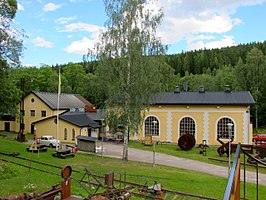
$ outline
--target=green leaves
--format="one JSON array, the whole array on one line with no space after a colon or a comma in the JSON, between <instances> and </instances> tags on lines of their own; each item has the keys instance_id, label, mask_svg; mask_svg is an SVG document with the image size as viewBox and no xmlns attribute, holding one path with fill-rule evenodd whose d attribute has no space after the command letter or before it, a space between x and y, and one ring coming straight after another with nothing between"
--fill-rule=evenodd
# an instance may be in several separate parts
<instances>
[{"instance_id":1,"label":"green leaves","mask_svg":"<svg viewBox=\"0 0 266 200\"><path fill-rule=\"evenodd\" d=\"M163 14L161 10L155 11L149 10L149 1L141 0L127 0L123 1L109 0L104 0L107 17L106 30L102 33L100 42L96 47L96 56L99 62L96 72L96 81L104 91L107 98L105 105L107 112L107 119L114 128L119 124L123 126L127 131L124 136L126 137L130 130L136 130L139 124L142 120L141 112L150 104L150 96L154 93L160 91L164 88L172 73L170 67L166 65L163 59L160 55L164 55L166 51L166 46L162 45L160 41L156 36L156 29L162 20Z\"/></svg>"},{"instance_id":2,"label":"green leaves","mask_svg":"<svg viewBox=\"0 0 266 200\"><path fill-rule=\"evenodd\" d=\"M1 0L0 5L0 56L0 60L4 60L8 61L10 65L13 64L18 64L19 62L19 58L21 54L23 48L22 43L22 41L25 36L24 32L23 31L19 31L13 28L12 26L13 20L15 16L17 8L17 1L15 0Z\"/></svg>"}]
</instances>

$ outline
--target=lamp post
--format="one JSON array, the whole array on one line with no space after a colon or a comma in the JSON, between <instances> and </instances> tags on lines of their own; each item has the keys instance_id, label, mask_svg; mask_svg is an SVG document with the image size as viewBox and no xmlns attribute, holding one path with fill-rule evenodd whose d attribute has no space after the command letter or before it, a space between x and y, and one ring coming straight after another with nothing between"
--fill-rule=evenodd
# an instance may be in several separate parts
<instances>
[{"instance_id":1,"label":"lamp post","mask_svg":"<svg viewBox=\"0 0 266 200\"><path fill-rule=\"evenodd\" d=\"M153 141L153 167L155 167L155 154L156 156L155 151L155 141ZM153 132L155 133L155 127L157 123L157 121L155 120L151 122L153 123L153 129L154 131Z\"/></svg>"},{"instance_id":2,"label":"lamp post","mask_svg":"<svg viewBox=\"0 0 266 200\"><path fill-rule=\"evenodd\" d=\"M102 138L101 144L102 142L101 149L101 155L103 159L103 153L104 149L103 144L103 139L104 125L104 119L101 119L101 128L102 126L101 131L101 140Z\"/></svg>"},{"instance_id":3,"label":"lamp post","mask_svg":"<svg viewBox=\"0 0 266 200\"><path fill-rule=\"evenodd\" d=\"M228 123L227 126L228 126L229 138L229 146L228 150L229 148L228 157L228 176L229 176L231 168L231 145L232 131L233 124L232 123Z\"/></svg>"}]
</instances>

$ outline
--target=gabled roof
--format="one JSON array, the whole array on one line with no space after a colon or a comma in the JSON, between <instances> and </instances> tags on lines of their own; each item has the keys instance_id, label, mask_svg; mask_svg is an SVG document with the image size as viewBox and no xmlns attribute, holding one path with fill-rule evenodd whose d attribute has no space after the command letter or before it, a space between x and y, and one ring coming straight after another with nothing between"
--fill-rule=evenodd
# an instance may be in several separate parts
<instances>
[{"instance_id":1,"label":"gabled roof","mask_svg":"<svg viewBox=\"0 0 266 200\"><path fill-rule=\"evenodd\" d=\"M59 116L59 118L68 122L76 125L80 127L85 127L89 126L93 128L97 128L101 127L99 123L96 121L100 121L105 119L104 115L99 111L95 112L67 112Z\"/></svg>"},{"instance_id":2,"label":"gabled roof","mask_svg":"<svg viewBox=\"0 0 266 200\"><path fill-rule=\"evenodd\" d=\"M59 119L63 120L80 127L85 127L100 128L101 126L98 122L105 120L105 115L101 110L97 110L97 112L69 112L71 111L65 112L59 115ZM54 115L34 122L32 123L39 123L46 120L57 117L58 116Z\"/></svg>"},{"instance_id":3,"label":"gabled roof","mask_svg":"<svg viewBox=\"0 0 266 200\"><path fill-rule=\"evenodd\" d=\"M62 110L66 109L67 110L73 108L85 108L85 105L93 105L79 94L67 94L61 93L59 96L59 109ZM53 110L57 110L58 94L56 93L44 92L40 92L32 91L33 95L34 94L42 101Z\"/></svg>"},{"instance_id":4,"label":"gabled roof","mask_svg":"<svg viewBox=\"0 0 266 200\"><path fill-rule=\"evenodd\" d=\"M153 98L153 104L156 105L252 105L256 104L250 92L244 91L242 92L167 92L157 93Z\"/></svg>"}]
</instances>

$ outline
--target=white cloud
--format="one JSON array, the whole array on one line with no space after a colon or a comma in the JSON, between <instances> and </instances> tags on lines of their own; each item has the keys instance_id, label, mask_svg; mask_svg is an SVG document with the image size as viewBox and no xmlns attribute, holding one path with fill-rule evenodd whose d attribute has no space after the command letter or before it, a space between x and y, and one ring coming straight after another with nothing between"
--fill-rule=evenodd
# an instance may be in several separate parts
<instances>
[{"instance_id":1,"label":"white cloud","mask_svg":"<svg viewBox=\"0 0 266 200\"><path fill-rule=\"evenodd\" d=\"M68 46L63 50L69 53L73 53L81 55L87 54L88 53L88 49L93 49L95 42L95 40L87 38L88 37L83 37L81 40L72 42L69 46Z\"/></svg>"},{"instance_id":2,"label":"white cloud","mask_svg":"<svg viewBox=\"0 0 266 200\"><path fill-rule=\"evenodd\" d=\"M168 44L173 44L182 40L189 40L200 35L208 35L208 37L213 37L218 35L222 36L230 31L237 25L244 23L241 19L232 17L233 15L239 7L255 5L264 3L266 0L235 0L231 1L225 0L205 0L204 2L201 0L195 0L191 1L187 0L159 0L160 7L163 7L164 15L163 23L158 30L158 36L161 38L163 43ZM234 44L234 41L232 41L226 37L223 40L215 42L207 43L203 40L207 38L202 38L201 41L197 41L197 43L192 43L188 45L189 47L198 44L198 46L207 45L204 47L218 45L217 47L221 46L221 42L222 43ZM190 43L192 41L186 41Z\"/></svg>"},{"instance_id":3,"label":"white cloud","mask_svg":"<svg viewBox=\"0 0 266 200\"><path fill-rule=\"evenodd\" d=\"M76 19L78 18L75 16L71 16L73 17L62 17L57 19L56 22L56 23L63 24L67 24L67 23Z\"/></svg>"},{"instance_id":4,"label":"white cloud","mask_svg":"<svg viewBox=\"0 0 266 200\"><path fill-rule=\"evenodd\" d=\"M33 45L37 47L42 47L51 48L53 47L53 43L44 39L45 38L40 37L37 37L31 41L35 44Z\"/></svg>"},{"instance_id":5,"label":"white cloud","mask_svg":"<svg viewBox=\"0 0 266 200\"><path fill-rule=\"evenodd\" d=\"M60 4L48 3L44 5L43 10L46 12L48 12L56 10L60 8L62 6Z\"/></svg>"},{"instance_id":6,"label":"white cloud","mask_svg":"<svg viewBox=\"0 0 266 200\"><path fill-rule=\"evenodd\" d=\"M202 40L195 42L189 42L187 45L187 49L190 50L197 50L207 48L207 49L220 48L224 47L235 46L236 44L234 38L231 36L225 36L220 40L218 40L209 42L205 42Z\"/></svg>"},{"instance_id":7,"label":"white cloud","mask_svg":"<svg viewBox=\"0 0 266 200\"><path fill-rule=\"evenodd\" d=\"M89 2L93 0L71 0L69 1L73 3L78 2Z\"/></svg>"},{"instance_id":8,"label":"white cloud","mask_svg":"<svg viewBox=\"0 0 266 200\"><path fill-rule=\"evenodd\" d=\"M69 24L64 26L64 30L61 31L66 32L74 32L83 31L87 32L96 33L100 31L101 27L96 25L80 22L76 23Z\"/></svg>"},{"instance_id":9,"label":"white cloud","mask_svg":"<svg viewBox=\"0 0 266 200\"><path fill-rule=\"evenodd\" d=\"M18 3L17 4L18 10L20 11L24 11L24 6L22 4Z\"/></svg>"},{"instance_id":10,"label":"white cloud","mask_svg":"<svg viewBox=\"0 0 266 200\"><path fill-rule=\"evenodd\" d=\"M59 30L62 32L67 32L71 33L76 32L88 32L90 36L88 37L84 37L80 40L76 41L73 41L73 42L63 50L69 53L73 53L81 55L87 54L88 53L88 49L93 49L95 44L98 42L98 38L102 27L96 25L84 23L82 22L77 22L79 23L74 23L65 25L63 30ZM66 37L71 38L72 38L74 34L70 34Z\"/></svg>"}]
</instances>

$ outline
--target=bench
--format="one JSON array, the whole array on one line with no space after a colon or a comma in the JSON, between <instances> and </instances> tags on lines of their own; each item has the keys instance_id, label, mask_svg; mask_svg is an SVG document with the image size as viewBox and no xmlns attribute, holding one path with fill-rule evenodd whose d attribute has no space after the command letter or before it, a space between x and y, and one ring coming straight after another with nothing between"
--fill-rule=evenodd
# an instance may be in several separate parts
<instances>
[{"instance_id":1,"label":"bench","mask_svg":"<svg viewBox=\"0 0 266 200\"><path fill-rule=\"evenodd\" d=\"M53 153L52 156L55 157L62 158L64 159L68 157L73 157L76 155L73 153L73 149L71 148L67 148L63 149L55 150L57 151Z\"/></svg>"}]
</instances>

